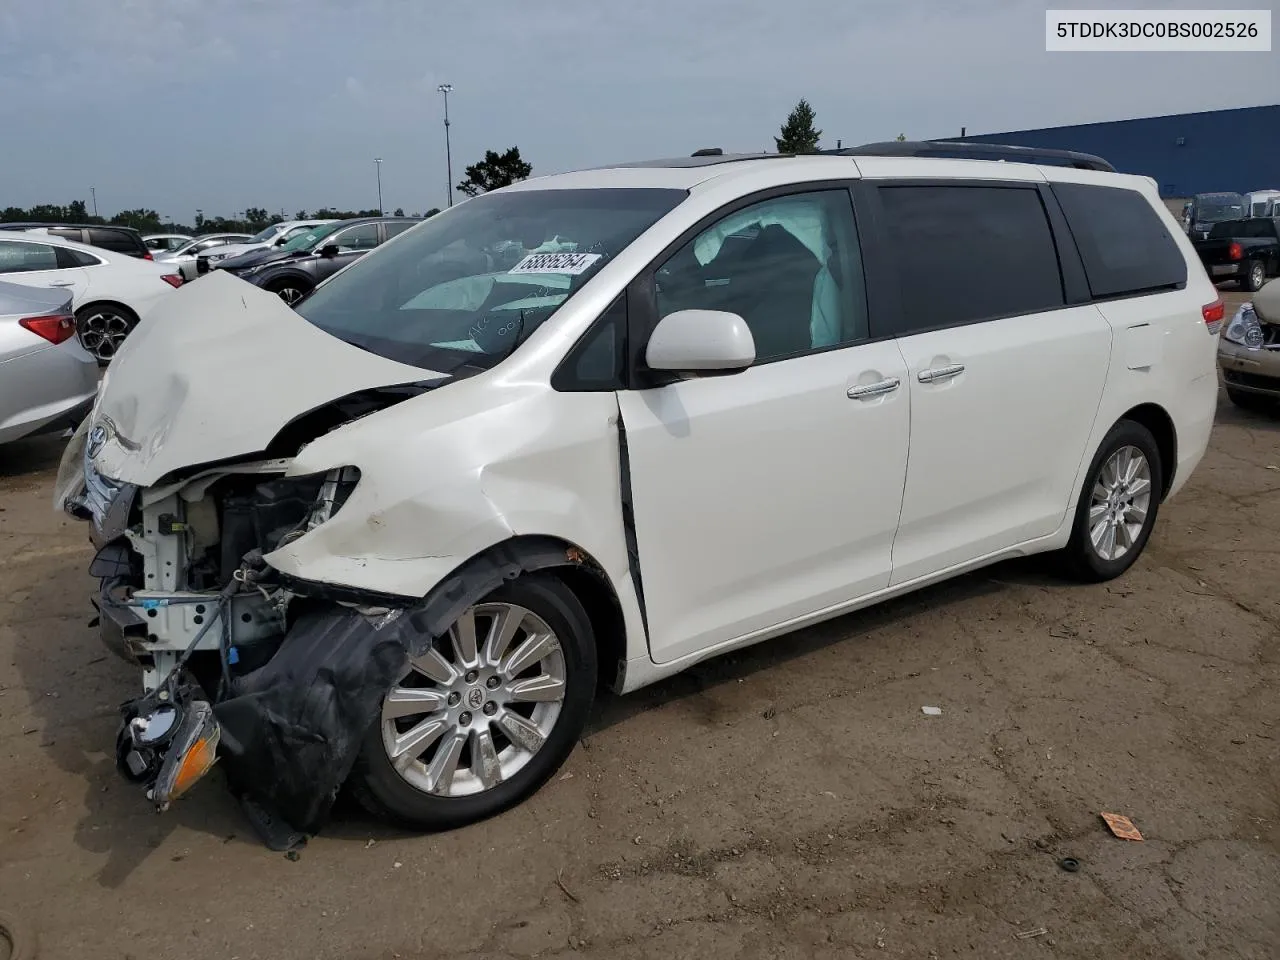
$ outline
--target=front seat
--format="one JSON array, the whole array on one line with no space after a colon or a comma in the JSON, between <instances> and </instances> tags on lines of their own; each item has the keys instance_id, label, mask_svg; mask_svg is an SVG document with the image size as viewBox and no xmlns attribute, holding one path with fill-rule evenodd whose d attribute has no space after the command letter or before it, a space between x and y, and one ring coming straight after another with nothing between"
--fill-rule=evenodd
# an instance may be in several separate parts
<instances>
[{"instance_id":1,"label":"front seat","mask_svg":"<svg viewBox=\"0 0 1280 960\"><path fill-rule=\"evenodd\" d=\"M733 309L744 318L755 340L757 358L768 359L806 352L812 347L811 326L815 280L822 265L813 253L783 226L773 224L763 228L733 266L733 275L729 287L733 301Z\"/></svg>"}]
</instances>

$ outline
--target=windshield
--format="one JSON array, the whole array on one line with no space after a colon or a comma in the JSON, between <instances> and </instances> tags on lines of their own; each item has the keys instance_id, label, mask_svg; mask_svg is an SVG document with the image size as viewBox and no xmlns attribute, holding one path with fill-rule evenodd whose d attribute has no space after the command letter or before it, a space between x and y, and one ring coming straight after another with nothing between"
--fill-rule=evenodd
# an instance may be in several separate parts
<instances>
[{"instance_id":1,"label":"windshield","mask_svg":"<svg viewBox=\"0 0 1280 960\"><path fill-rule=\"evenodd\" d=\"M508 355L609 260L688 195L681 189L586 189L501 192L472 199L421 224L342 271L299 304L296 311L320 329L361 348L400 362L449 374L461 366L492 367Z\"/></svg>"},{"instance_id":2,"label":"windshield","mask_svg":"<svg viewBox=\"0 0 1280 960\"><path fill-rule=\"evenodd\" d=\"M340 226L341 222L318 226L297 235L279 248L283 251L293 252L311 249L318 241L332 233Z\"/></svg>"},{"instance_id":3,"label":"windshield","mask_svg":"<svg viewBox=\"0 0 1280 960\"><path fill-rule=\"evenodd\" d=\"M246 243L263 243L272 239L279 231L278 225L273 224L250 238Z\"/></svg>"},{"instance_id":4,"label":"windshield","mask_svg":"<svg viewBox=\"0 0 1280 960\"><path fill-rule=\"evenodd\" d=\"M1245 217L1246 213L1243 197L1222 197L1213 199L1199 200L1196 205L1196 217L1200 222L1211 223Z\"/></svg>"}]
</instances>

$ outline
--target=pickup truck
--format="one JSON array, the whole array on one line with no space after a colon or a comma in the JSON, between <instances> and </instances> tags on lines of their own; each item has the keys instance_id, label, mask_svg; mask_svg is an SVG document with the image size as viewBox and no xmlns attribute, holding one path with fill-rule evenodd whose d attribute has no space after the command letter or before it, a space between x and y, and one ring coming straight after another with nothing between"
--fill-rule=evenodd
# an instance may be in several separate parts
<instances>
[{"instance_id":1,"label":"pickup truck","mask_svg":"<svg viewBox=\"0 0 1280 960\"><path fill-rule=\"evenodd\" d=\"M1243 289L1253 293L1261 288L1268 276L1280 273L1280 218L1261 217L1226 221L1214 224L1207 239L1193 241L1193 245L1213 282L1237 280Z\"/></svg>"}]
</instances>

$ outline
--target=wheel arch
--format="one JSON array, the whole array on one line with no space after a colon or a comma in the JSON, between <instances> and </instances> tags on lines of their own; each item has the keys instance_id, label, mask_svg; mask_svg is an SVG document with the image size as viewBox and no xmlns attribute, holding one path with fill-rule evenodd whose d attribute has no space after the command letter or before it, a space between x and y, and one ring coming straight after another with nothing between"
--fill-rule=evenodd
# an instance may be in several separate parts
<instances>
[{"instance_id":1,"label":"wheel arch","mask_svg":"<svg viewBox=\"0 0 1280 960\"><path fill-rule=\"evenodd\" d=\"M108 306L122 311L132 318L135 325L139 322L139 316L137 312L127 305L119 301L108 298L95 298L84 304L74 311L78 319L81 313L95 307Z\"/></svg>"},{"instance_id":2,"label":"wheel arch","mask_svg":"<svg viewBox=\"0 0 1280 960\"><path fill-rule=\"evenodd\" d=\"M1117 421L1129 420L1140 424L1151 432L1156 442L1161 461L1161 502L1173 487L1177 462L1177 433L1172 419L1166 410L1158 404L1149 402L1135 406L1124 413Z\"/></svg>"},{"instance_id":3,"label":"wheel arch","mask_svg":"<svg viewBox=\"0 0 1280 960\"><path fill-rule=\"evenodd\" d=\"M305 273L294 269L286 269L270 275L262 280L259 285L264 289L269 289L286 281L299 283L310 289L316 286L316 280Z\"/></svg>"},{"instance_id":4,"label":"wheel arch","mask_svg":"<svg viewBox=\"0 0 1280 960\"><path fill-rule=\"evenodd\" d=\"M492 545L463 563L428 592L420 607L425 620L426 634L431 637L442 635L463 611L506 582L526 573L544 572L557 577L575 594L587 613L599 657L601 686L612 685L627 654L626 622L616 589L602 565L583 549L563 538L546 535L518 535Z\"/></svg>"}]
</instances>

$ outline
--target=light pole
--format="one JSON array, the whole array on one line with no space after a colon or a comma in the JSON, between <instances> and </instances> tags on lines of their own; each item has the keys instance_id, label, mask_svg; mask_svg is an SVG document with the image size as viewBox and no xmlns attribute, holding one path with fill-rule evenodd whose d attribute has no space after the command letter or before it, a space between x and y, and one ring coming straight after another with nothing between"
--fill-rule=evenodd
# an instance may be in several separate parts
<instances>
[{"instance_id":1,"label":"light pole","mask_svg":"<svg viewBox=\"0 0 1280 960\"><path fill-rule=\"evenodd\" d=\"M383 159L375 156L374 161L377 174L378 200L379 217L383 215L382 190L381 186L380 169Z\"/></svg>"},{"instance_id":2,"label":"light pole","mask_svg":"<svg viewBox=\"0 0 1280 960\"><path fill-rule=\"evenodd\" d=\"M96 199L96 188L93 186L91 186L91 192L93 208L93 215L96 219L98 216L98 209Z\"/></svg>"},{"instance_id":3,"label":"light pole","mask_svg":"<svg viewBox=\"0 0 1280 960\"><path fill-rule=\"evenodd\" d=\"M448 112L448 95L453 89L453 85L449 83L443 83L438 86L438 91L442 93L444 98L444 125L445 129L448 185L447 193L448 207L452 206L453 183L452 179L450 133L450 124Z\"/></svg>"}]
</instances>

